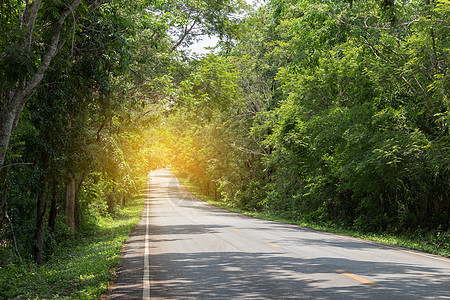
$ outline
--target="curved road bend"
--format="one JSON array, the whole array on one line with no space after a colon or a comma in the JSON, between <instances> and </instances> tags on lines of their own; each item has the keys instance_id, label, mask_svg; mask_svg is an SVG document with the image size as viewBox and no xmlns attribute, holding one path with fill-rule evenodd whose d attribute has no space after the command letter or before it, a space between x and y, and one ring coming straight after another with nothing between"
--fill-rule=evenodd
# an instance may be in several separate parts
<instances>
[{"instance_id":1,"label":"curved road bend","mask_svg":"<svg viewBox=\"0 0 450 300\"><path fill-rule=\"evenodd\" d=\"M187 193L169 169L153 171L148 186L148 194L142 221L131 236L118 280L111 296L112 299L350 299L450 299L450 260L444 258L352 238L314 231L286 224L260 220L221 210L198 200Z\"/></svg>"}]
</instances>

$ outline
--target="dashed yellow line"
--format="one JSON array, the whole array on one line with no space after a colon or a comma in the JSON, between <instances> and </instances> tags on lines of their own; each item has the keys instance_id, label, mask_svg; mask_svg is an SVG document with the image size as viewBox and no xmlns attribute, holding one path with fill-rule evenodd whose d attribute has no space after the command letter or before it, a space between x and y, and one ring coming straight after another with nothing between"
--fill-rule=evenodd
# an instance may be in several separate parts
<instances>
[{"instance_id":1,"label":"dashed yellow line","mask_svg":"<svg viewBox=\"0 0 450 300\"><path fill-rule=\"evenodd\" d=\"M240 230L236 229L233 228L232 230L239 232L240 232Z\"/></svg>"},{"instance_id":2,"label":"dashed yellow line","mask_svg":"<svg viewBox=\"0 0 450 300\"><path fill-rule=\"evenodd\" d=\"M348 277L358 281L365 284L370 285L376 285L376 283L370 281L353 274L351 274L341 270L336 270L336 272L340 274Z\"/></svg>"},{"instance_id":3,"label":"dashed yellow line","mask_svg":"<svg viewBox=\"0 0 450 300\"><path fill-rule=\"evenodd\" d=\"M274 247L279 247L279 246L269 242L265 242L265 243Z\"/></svg>"}]
</instances>

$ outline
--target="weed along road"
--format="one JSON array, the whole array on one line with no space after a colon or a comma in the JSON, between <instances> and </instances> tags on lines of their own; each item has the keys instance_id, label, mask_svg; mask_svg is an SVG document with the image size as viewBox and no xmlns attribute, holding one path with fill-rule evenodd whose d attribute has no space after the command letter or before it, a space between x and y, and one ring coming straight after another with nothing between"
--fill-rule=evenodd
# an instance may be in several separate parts
<instances>
[{"instance_id":1,"label":"weed along road","mask_svg":"<svg viewBox=\"0 0 450 300\"><path fill-rule=\"evenodd\" d=\"M143 219L131 237L117 282L111 297L115 299L411 299L450 299L450 260L445 258L336 235L319 232L281 223L260 220L225 211L201 202L186 192L170 170L164 169L151 172Z\"/></svg>"}]
</instances>

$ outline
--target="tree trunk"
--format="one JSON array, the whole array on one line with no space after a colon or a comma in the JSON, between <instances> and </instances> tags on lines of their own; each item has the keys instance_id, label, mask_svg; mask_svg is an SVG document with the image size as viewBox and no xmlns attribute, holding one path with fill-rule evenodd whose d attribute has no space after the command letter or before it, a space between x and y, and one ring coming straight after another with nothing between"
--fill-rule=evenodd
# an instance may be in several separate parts
<instances>
[{"instance_id":1,"label":"tree trunk","mask_svg":"<svg viewBox=\"0 0 450 300\"><path fill-rule=\"evenodd\" d=\"M47 173L49 158L49 154L44 152L41 157L42 169L42 173L40 177L41 186L41 190L38 197L37 206L37 217L35 237L34 256L35 262L39 265L43 265L43 250L45 230L45 221L46 203L45 199L46 193L47 177Z\"/></svg>"},{"instance_id":2,"label":"tree trunk","mask_svg":"<svg viewBox=\"0 0 450 300\"><path fill-rule=\"evenodd\" d=\"M444 195L443 199L447 199L447 218L445 228L444 226L445 231L448 231L450 226L450 197L445 197L447 196L447 192L443 192L445 193L442 195Z\"/></svg>"},{"instance_id":3,"label":"tree trunk","mask_svg":"<svg viewBox=\"0 0 450 300\"><path fill-rule=\"evenodd\" d=\"M23 109L24 104L21 104L21 98L22 92L17 95L13 92L10 92L12 98L8 98L3 101L0 112L0 166L3 166L4 164L7 149L9 146L10 139L12 132L17 124L20 115Z\"/></svg>"},{"instance_id":4,"label":"tree trunk","mask_svg":"<svg viewBox=\"0 0 450 300\"><path fill-rule=\"evenodd\" d=\"M68 180L66 186L65 203L65 207L66 225L74 232L76 231L75 222L75 207L76 185L76 181L73 173L69 171L67 175Z\"/></svg>"},{"instance_id":5,"label":"tree trunk","mask_svg":"<svg viewBox=\"0 0 450 300\"><path fill-rule=\"evenodd\" d=\"M55 227L57 212L57 191L58 193L57 186L57 180L56 175L53 181L52 199L51 204L48 221L48 226L50 230L53 233L55 231Z\"/></svg>"},{"instance_id":6,"label":"tree trunk","mask_svg":"<svg viewBox=\"0 0 450 300\"><path fill-rule=\"evenodd\" d=\"M109 191L107 197L107 201L108 211L109 213L113 213L114 211L114 197L115 189L113 186L112 191Z\"/></svg>"},{"instance_id":7,"label":"tree trunk","mask_svg":"<svg viewBox=\"0 0 450 300\"><path fill-rule=\"evenodd\" d=\"M81 177L81 179L77 182L76 186L75 197L75 217L74 215L75 223L75 227L77 231L81 229L81 225L83 220L83 213L79 199L80 191L88 172L84 172Z\"/></svg>"},{"instance_id":8,"label":"tree trunk","mask_svg":"<svg viewBox=\"0 0 450 300\"><path fill-rule=\"evenodd\" d=\"M126 205L126 201L127 195L126 193L122 191L121 195L121 199L120 202L122 207L125 207Z\"/></svg>"},{"instance_id":9,"label":"tree trunk","mask_svg":"<svg viewBox=\"0 0 450 300\"><path fill-rule=\"evenodd\" d=\"M79 231L81 228L82 220L83 216L82 215L82 211L78 195L79 197L78 189L75 194L75 202L74 209L75 207L74 213L75 227L76 231Z\"/></svg>"}]
</instances>

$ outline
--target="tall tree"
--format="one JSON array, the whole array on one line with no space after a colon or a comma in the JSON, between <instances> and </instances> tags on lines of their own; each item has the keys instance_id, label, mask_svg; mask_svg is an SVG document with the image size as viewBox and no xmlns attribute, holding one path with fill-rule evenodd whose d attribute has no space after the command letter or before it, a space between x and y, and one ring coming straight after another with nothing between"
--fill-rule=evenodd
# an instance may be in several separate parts
<instances>
[{"instance_id":1,"label":"tall tree","mask_svg":"<svg viewBox=\"0 0 450 300\"><path fill-rule=\"evenodd\" d=\"M0 58L1 71L0 78L1 109L0 114L0 166L4 164L6 152L8 148L12 132L16 128L25 105L39 87L54 58L58 55L59 50L70 38L75 28L77 21L84 15L96 9L104 1L98 0L86 4L82 10L78 10L82 0L65 1L58 3L48 0L35 0L33 1L7 1L1 8L1 26L5 33L4 37L0 41L0 49L3 54Z\"/></svg>"}]
</instances>

